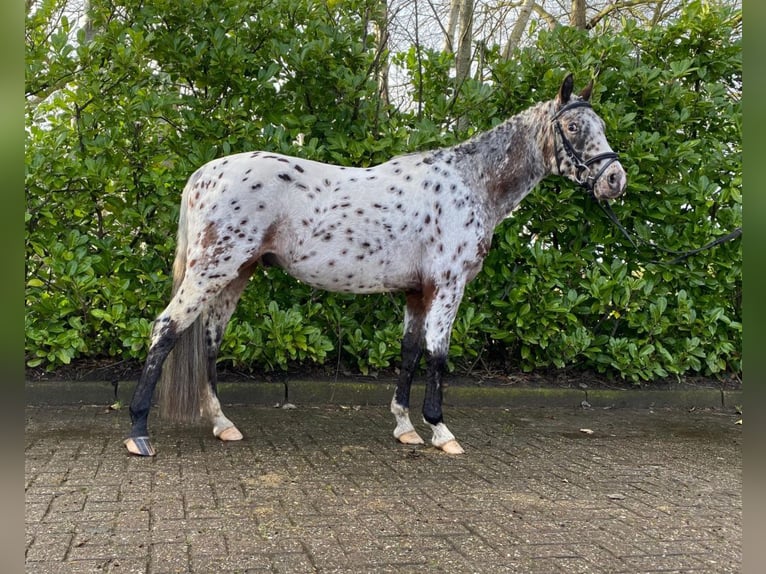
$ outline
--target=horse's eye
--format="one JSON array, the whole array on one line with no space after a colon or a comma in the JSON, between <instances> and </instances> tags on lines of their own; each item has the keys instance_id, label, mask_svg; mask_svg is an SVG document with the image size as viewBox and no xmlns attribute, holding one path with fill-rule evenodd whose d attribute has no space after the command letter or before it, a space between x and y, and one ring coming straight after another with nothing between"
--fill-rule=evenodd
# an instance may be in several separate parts
<instances>
[{"instance_id":1,"label":"horse's eye","mask_svg":"<svg viewBox=\"0 0 766 574\"><path fill-rule=\"evenodd\" d=\"M570 122L567 126L568 131L572 133L573 133L577 132L578 128L577 124L574 122Z\"/></svg>"}]
</instances>

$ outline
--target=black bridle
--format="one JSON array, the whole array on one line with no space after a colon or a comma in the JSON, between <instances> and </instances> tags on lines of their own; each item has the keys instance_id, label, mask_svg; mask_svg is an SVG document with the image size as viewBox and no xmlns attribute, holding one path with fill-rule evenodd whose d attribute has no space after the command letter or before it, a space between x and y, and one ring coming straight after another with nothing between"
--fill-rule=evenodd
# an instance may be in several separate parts
<instances>
[{"instance_id":1,"label":"black bridle","mask_svg":"<svg viewBox=\"0 0 766 574\"><path fill-rule=\"evenodd\" d=\"M559 118L563 113L569 110L580 107L591 107L589 102L582 100L576 100L565 105L550 119L554 124L555 129L560 138L564 151L575 167L576 171L575 176L576 181L590 192L592 192L596 183L610 165L614 162L618 160L618 154L612 151L601 153L587 159L583 159L578 153L567 137L562 128ZM608 160L602 165L600 170L594 175L590 175L590 166L602 160ZM557 149L555 153L558 173L561 173L560 158Z\"/></svg>"}]
</instances>

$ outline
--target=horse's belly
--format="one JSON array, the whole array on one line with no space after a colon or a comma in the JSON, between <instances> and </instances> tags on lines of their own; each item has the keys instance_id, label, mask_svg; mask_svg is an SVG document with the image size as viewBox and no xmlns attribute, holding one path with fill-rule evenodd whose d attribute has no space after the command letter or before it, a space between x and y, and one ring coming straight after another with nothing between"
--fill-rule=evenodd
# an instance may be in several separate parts
<instances>
[{"instance_id":1,"label":"horse's belly","mask_svg":"<svg viewBox=\"0 0 766 574\"><path fill-rule=\"evenodd\" d=\"M344 258L338 254L334 258L331 253L317 254L313 257L308 257L283 265L284 269L293 277L305 283L324 290L349 293L376 293L410 289L415 283L414 274L402 260L394 262L384 258L366 260L355 256Z\"/></svg>"}]
</instances>

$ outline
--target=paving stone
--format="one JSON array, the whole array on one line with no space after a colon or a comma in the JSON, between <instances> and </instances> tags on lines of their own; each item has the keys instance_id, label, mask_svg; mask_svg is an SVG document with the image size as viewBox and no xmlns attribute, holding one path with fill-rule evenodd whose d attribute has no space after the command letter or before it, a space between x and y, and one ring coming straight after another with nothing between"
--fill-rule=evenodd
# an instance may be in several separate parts
<instances>
[{"instance_id":1,"label":"paving stone","mask_svg":"<svg viewBox=\"0 0 766 574\"><path fill-rule=\"evenodd\" d=\"M43 533L36 534L32 543L26 553L26 560L29 562L40 562L42 561L55 563L64 561L70 548L73 536L71 534Z\"/></svg>"},{"instance_id":2,"label":"paving stone","mask_svg":"<svg viewBox=\"0 0 766 574\"><path fill-rule=\"evenodd\" d=\"M245 434L245 441L223 445L207 428L167 424L155 416L149 422L158 453L152 460L129 456L120 442L129 425L126 413L106 413L102 406L29 405L25 413L26 570L31 573L130 572L153 574L304 572L336 573L479 572L496 573L739 572L742 562L742 432L732 412L709 409L652 408L577 409L565 407L450 408L447 421L467 451L457 458L428 447L399 446L391 437L392 418L384 407L305 406L290 411L251 405L227 406L226 412Z\"/></svg>"}]
</instances>

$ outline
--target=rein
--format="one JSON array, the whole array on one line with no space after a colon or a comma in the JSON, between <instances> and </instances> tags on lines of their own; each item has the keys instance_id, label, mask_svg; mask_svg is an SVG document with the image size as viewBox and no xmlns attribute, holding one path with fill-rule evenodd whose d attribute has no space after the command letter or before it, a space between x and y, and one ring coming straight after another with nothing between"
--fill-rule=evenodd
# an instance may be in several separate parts
<instances>
[{"instance_id":1,"label":"rein","mask_svg":"<svg viewBox=\"0 0 766 574\"><path fill-rule=\"evenodd\" d=\"M639 243L646 245L657 251L677 256L671 260L665 261L653 259L648 263L663 264L678 264L690 256L737 238L742 235L742 227L737 227L731 232L712 241L700 247L684 251L679 251L661 247L650 241L647 241L633 235L623 226L609 204L601 201L591 195L599 206L613 223L628 240L635 249L639 249Z\"/></svg>"},{"instance_id":2,"label":"rein","mask_svg":"<svg viewBox=\"0 0 766 574\"><path fill-rule=\"evenodd\" d=\"M582 100L577 100L569 103L563 106L551 119L554 124L555 129L561 140L565 152L576 168L576 181L589 191L592 191L595 184L609 166L614 162L618 160L618 154L612 151L599 154L585 160L579 155L563 131L559 118L564 112L578 107L591 107L590 103ZM606 159L607 160L595 176L585 175L590 173L590 165ZM559 154L556 153L557 169L561 174Z\"/></svg>"}]
</instances>

